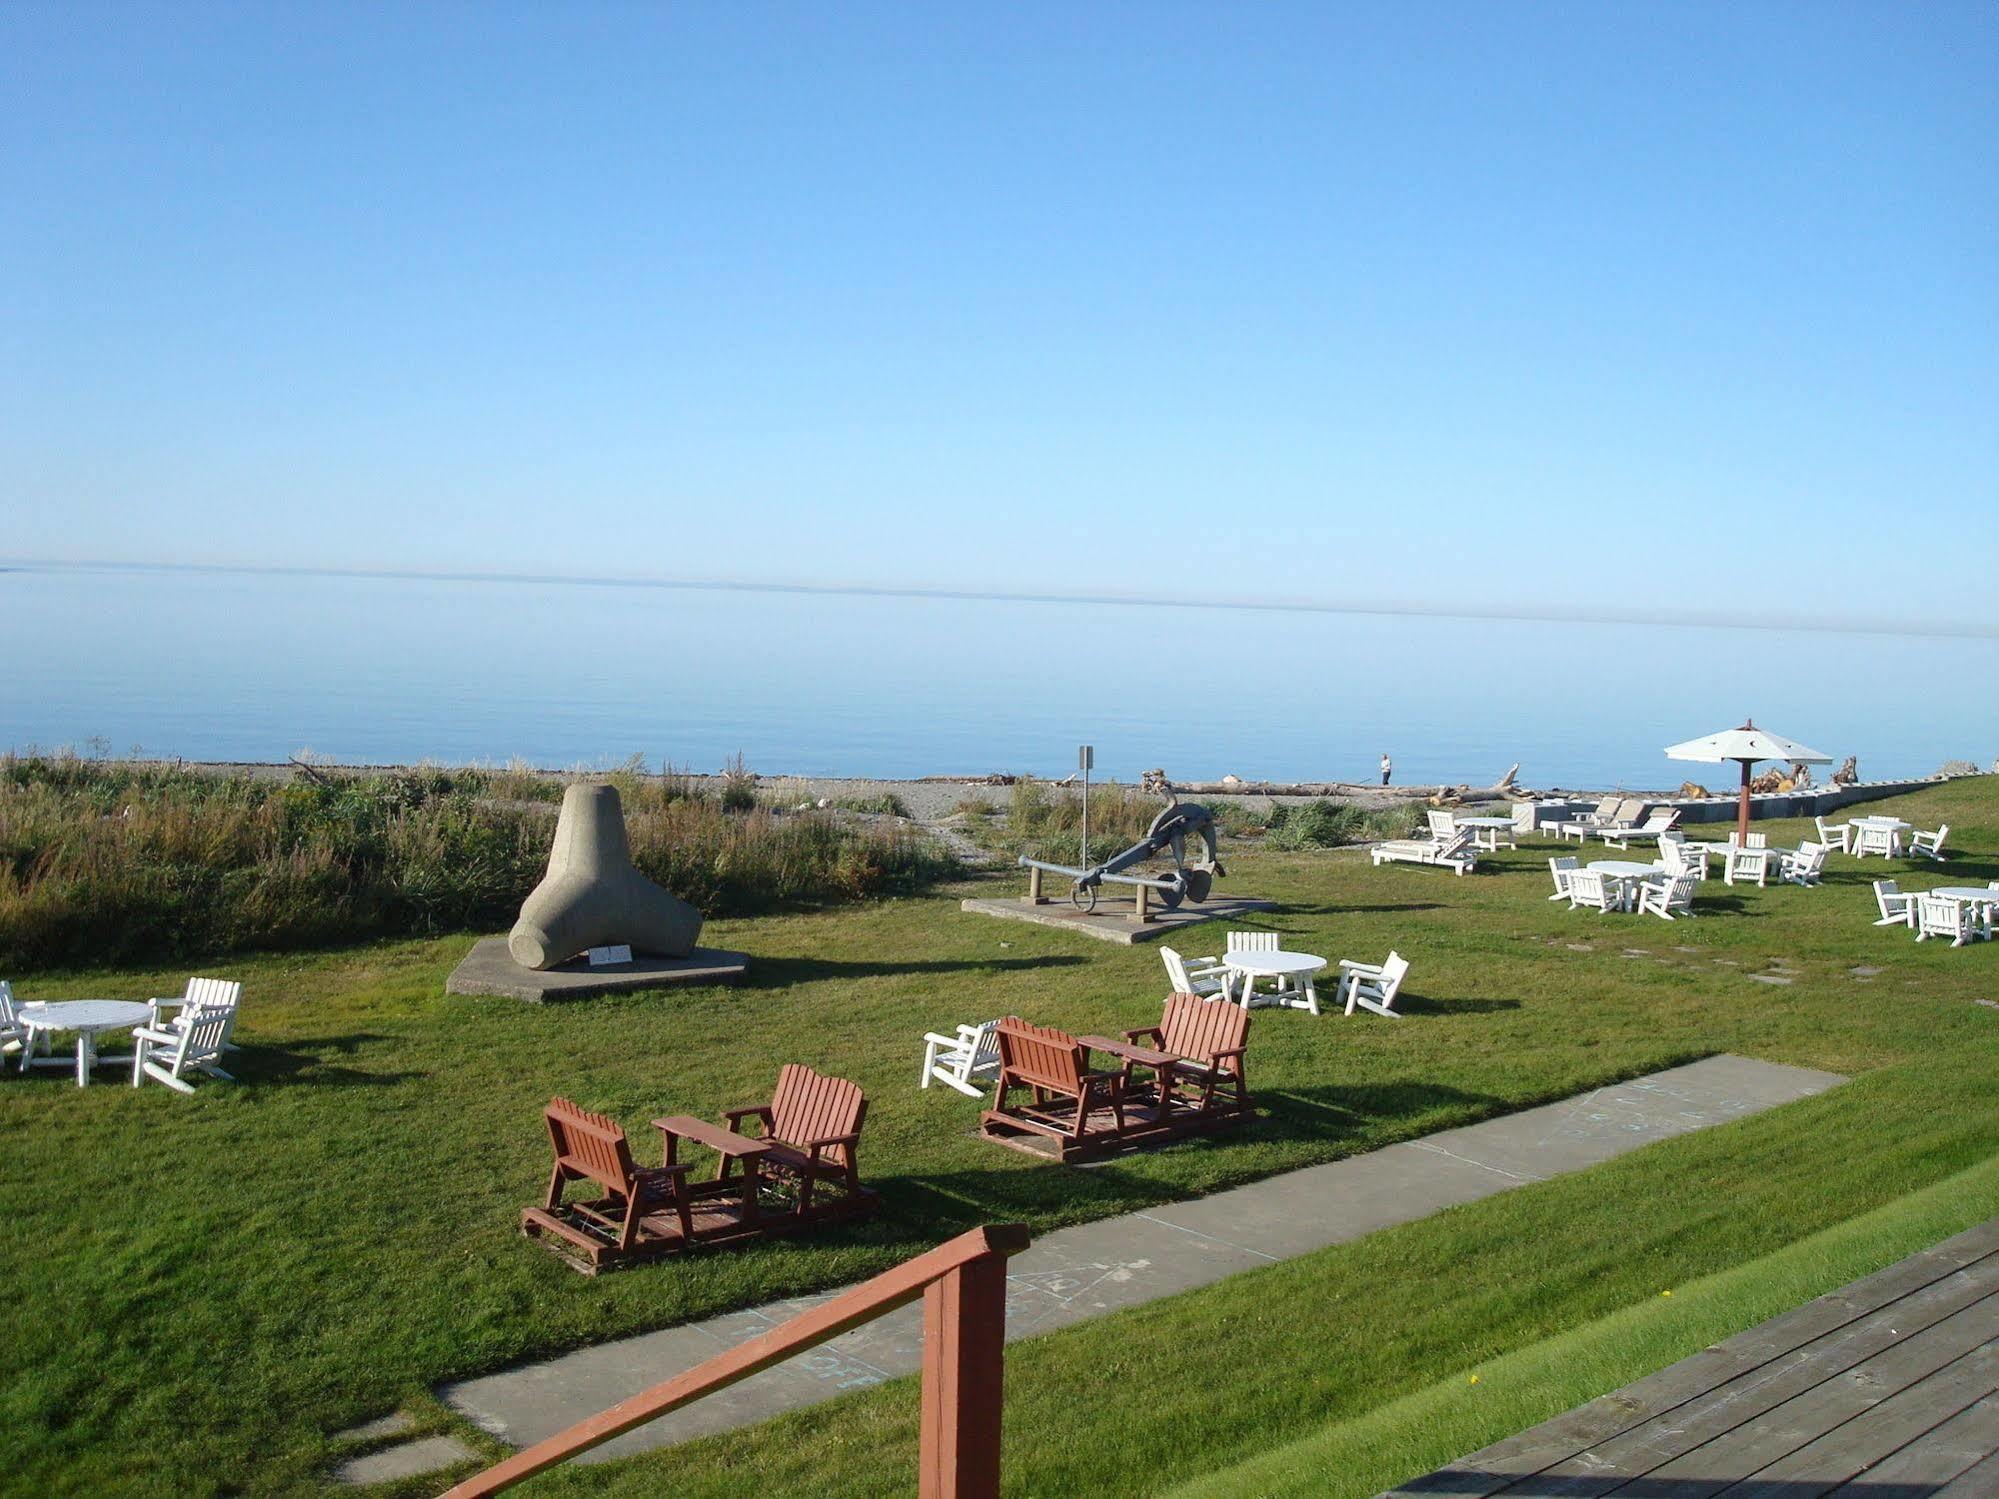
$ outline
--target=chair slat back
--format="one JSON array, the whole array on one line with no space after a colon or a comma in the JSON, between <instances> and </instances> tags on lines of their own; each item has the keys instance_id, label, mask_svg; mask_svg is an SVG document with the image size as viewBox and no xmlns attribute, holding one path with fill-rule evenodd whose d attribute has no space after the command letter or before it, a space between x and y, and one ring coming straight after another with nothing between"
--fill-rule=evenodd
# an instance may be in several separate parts
<instances>
[{"instance_id":1,"label":"chair slat back","mask_svg":"<svg viewBox=\"0 0 1999 1499\"><path fill-rule=\"evenodd\" d=\"M1192 993L1176 993L1168 996L1160 1023L1162 1051L1191 1060L1207 1061L1217 1052L1245 1046L1250 1018L1246 1010L1233 1004L1206 1001Z\"/></svg>"},{"instance_id":2,"label":"chair slat back","mask_svg":"<svg viewBox=\"0 0 1999 1499\"><path fill-rule=\"evenodd\" d=\"M235 1020L234 1009L214 1008L195 1011L191 1019L182 1027L174 1067L176 1075L184 1065L212 1062L220 1058Z\"/></svg>"},{"instance_id":3,"label":"chair slat back","mask_svg":"<svg viewBox=\"0 0 1999 1499\"><path fill-rule=\"evenodd\" d=\"M1598 820L1608 820L1620 805L1621 799L1615 796L1606 796L1600 800L1590 816Z\"/></svg>"},{"instance_id":4,"label":"chair slat back","mask_svg":"<svg viewBox=\"0 0 1999 1499\"><path fill-rule=\"evenodd\" d=\"M186 1007L190 1009L233 1008L240 1000L241 982L212 978L190 977L185 994Z\"/></svg>"},{"instance_id":5,"label":"chair slat back","mask_svg":"<svg viewBox=\"0 0 1999 1499\"><path fill-rule=\"evenodd\" d=\"M1431 835L1440 839L1450 837L1455 831L1455 815L1447 810L1430 810L1425 813Z\"/></svg>"},{"instance_id":6,"label":"chair slat back","mask_svg":"<svg viewBox=\"0 0 1999 1499\"><path fill-rule=\"evenodd\" d=\"M1382 967L1382 984L1388 998L1392 999L1409 970L1409 962L1396 951L1392 950Z\"/></svg>"},{"instance_id":7,"label":"chair slat back","mask_svg":"<svg viewBox=\"0 0 1999 1499\"><path fill-rule=\"evenodd\" d=\"M1192 992L1193 986L1182 955L1170 947L1161 946L1159 952L1169 976L1169 982L1173 992Z\"/></svg>"},{"instance_id":8,"label":"chair slat back","mask_svg":"<svg viewBox=\"0 0 1999 1499\"><path fill-rule=\"evenodd\" d=\"M10 983L6 981L0 981L0 1026L11 1026L17 1022L17 1013Z\"/></svg>"},{"instance_id":9,"label":"chair slat back","mask_svg":"<svg viewBox=\"0 0 1999 1499\"><path fill-rule=\"evenodd\" d=\"M1279 934L1274 932L1252 931L1231 931L1226 934L1226 951L1266 952L1279 950Z\"/></svg>"},{"instance_id":10,"label":"chair slat back","mask_svg":"<svg viewBox=\"0 0 1999 1499\"><path fill-rule=\"evenodd\" d=\"M588 1112L566 1099L557 1097L545 1108L544 1115L557 1163L575 1173L615 1191L628 1191L636 1170L623 1129L609 1117Z\"/></svg>"},{"instance_id":11,"label":"chair slat back","mask_svg":"<svg viewBox=\"0 0 1999 1499\"><path fill-rule=\"evenodd\" d=\"M1579 860L1573 857L1555 857L1548 860L1555 889L1558 895L1567 895L1569 878L1579 866Z\"/></svg>"},{"instance_id":12,"label":"chair slat back","mask_svg":"<svg viewBox=\"0 0 1999 1499\"><path fill-rule=\"evenodd\" d=\"M1578 869L1568 874L1568 892L1572 900L1584 904L1601 906L1606 900L1605 878L1600 871Z\"/></svg>"},{"instance_id":13,"label":"chair slat back","mask_svg":"<svg viewBox=\"0 0 1999 1499\"><path fill-rule=\"evenodd\" d=\"M1023 1082L1074 1094L1082 1087L1084 1049L1075 1038L1055 1028L1038 1026L1015 1017L1007 1017L1000 1022L995 1032L1003 1068Z\"/></svg>"},{"instance_id":14,"label":"chair slat back","mask_svg":"<svg viewBox=\"0 0 1999 1499\"><path fill-rule=\"evenodd\" d=\"M809 1066L794 1063L783 1065L772 1101L772 1138L800 1148L816 1141L856 1133L862 1127L867 1101L861 1089L850 1081L821 1074Z\"/></svg>"},{"instance_id":15,"label":"chair slat back","mask_svg":"<svg viewBox=\"0 0 1999 1499\"><path fill-rule=\"evenodd\" d=\"M1925 935L1960 937L1967 931L1969 922L1968 911L1957 902L1947 897L1919 893L1916 898L1918 914L1918 930Z\"/></svg>"}]
</instances>

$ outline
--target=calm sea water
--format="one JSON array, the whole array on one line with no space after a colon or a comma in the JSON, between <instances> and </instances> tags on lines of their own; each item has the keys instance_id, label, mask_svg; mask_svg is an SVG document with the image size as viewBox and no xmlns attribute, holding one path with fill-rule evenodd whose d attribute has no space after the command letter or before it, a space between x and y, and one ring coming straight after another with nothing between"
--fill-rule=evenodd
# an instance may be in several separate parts
<instances>
[{"instance_id":1,"label":"calm sea water","mask_svg":"<svg viewBox=\"0 0 1999 1499\"><path fill-rule=\"evenodd\" d=\"M502 762L602 766L630 757L712 771L738 750L762 773L888 776L1070 770L1077 742L1096 744L1098 775L1131 779L1155 765L1180 778L1367 779L1388 750L1400 781L1489 783L1516 760L1528 785L1667 787L1687 774L1721 787L1733 770L1664 761L1663 745L1739 722L1746 716L1835 756L1856 753L1868 777L1930 772L1951 756L1989 764L1999 748L1999 641L1797 632L824 595L642 587L29 568L0 573L0 747L99 746L198 759L277 760L305 749L346 762Z\"/></svg>"}]
</instances>

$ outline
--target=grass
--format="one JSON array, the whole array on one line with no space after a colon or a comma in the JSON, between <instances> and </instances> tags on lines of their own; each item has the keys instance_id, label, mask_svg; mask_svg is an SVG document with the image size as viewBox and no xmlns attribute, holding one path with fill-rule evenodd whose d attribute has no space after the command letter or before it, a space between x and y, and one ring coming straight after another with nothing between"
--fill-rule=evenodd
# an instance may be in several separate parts
<instances>
[{"instance_id":1,"label":"grass","mask_svg":"<svg viewBox=\"0 0 1999 1499\"><path fill-rule=\"evenodd\" d=\"M1925 827L1948 819L1959 856L1939 873L1838 861L1823 890L1704 888L1701 919L1675 924L1572 913L1547 902L1546 846L1499 855L1467 879L1409 865L1373 870L1356 853L1226 853L1233 889L1273 896L1287 946L1376 960L1393 945L1415 961L1402 1022L1263 1012L1252 1029L1251 1080L1269 1116L1254 1129L1081 1172L1042 1165L972 1138L972 1101L912 1086L920 1032L1009 1010L1087 1031L1150 1023L1162 992L1157 956L958 912L957 891L713 922L713 941L754 953L752 985L540 1008L442 997L442 981L471 935L209 965L246 982L241 1088L74 1090L55 1072L0 1078L0 1124L12 1148L0 1203L0 1330L12 1372L0 1378L0 1422L13 1438L4 1485L26 1492L312 1492L335 1453L325 1434L402 1405L441 1425L429 1387L519 1359L863 1277L976 1222L1021 1219L1039 1232L1334 1158L1724 1050L1838 1071L1854 1080L1826 1095L1016 1348L1009 1358L1008 1490L1020 1494L1123 1492L1199 1480L1655 1300L1660 1290L1735 1270L1962 1173L1999 1153L1999 1007L1999 944L1952 950L1872 925L1868 876L1894 872L1909 885L1999 877L1999 782L1936 786L1891 805ZM556 1090L620 1118L637 1137L657 1113L715 1111L765 1094L781 1058L810 1061L859 1079L873 1100L862 1160L886 1210L865 1226L586 1281L513 1233L546 1168L537 1109ZM914 1461L914 1391L901 1383L677 1451L548 1477L533 1492L871 1494L905 1492ZM26 997L178 992L182 969L13 975ZM1783 959L1792 984L1755 982Z\"/></svg>"},{"instance_id":2,"label":"grass","mask_svg":"<svg viewBox=\"0 0 1999 1499\"><path fill-rule=\"evenodd\" d=\"M17 971L80 963L207 955L251 947L297 949L379 935L435 933L507 923L544 870L559 782L517 771L419 769L390 775L300 777L290 782L54 757L0 758L0 965ZM853 900L917 888L955 870L946 856L909 828L761 809L738 759L717 796L678 773L646 777L635 764L610 775L622 794L634 861L644 873L714 915L759 911L788 903Z\"/></svg>"}]
</instances>

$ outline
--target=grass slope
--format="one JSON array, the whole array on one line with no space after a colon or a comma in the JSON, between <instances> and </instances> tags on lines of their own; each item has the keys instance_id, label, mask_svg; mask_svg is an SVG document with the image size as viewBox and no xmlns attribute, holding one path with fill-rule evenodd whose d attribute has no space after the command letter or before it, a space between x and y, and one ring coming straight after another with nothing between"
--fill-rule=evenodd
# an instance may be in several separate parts
<instances>
[{"instance_id":1,"label":"grass slope","mask_svg":"<svg viewBox=\"0 0 1999 1499\"><path fill-rule=\"evenodd\" d=\"M541 1007L442 997L442 980L470 937L211 965L247 983L240 1087L208 1086L194 1099L104 1085L78 1092L53 1072L0 1080L9 1168L0 1191L0 1337L10 1354L0 1389L9 1492L308 1492L334 1454L324 1434L402 1404L441 1423L426 1389L518 1359L864 1277L974 1222L1019 1218L1041 1231L1353 1153L1725 1049L1854 1076L1830 1095L1022 1347L1009 1358L1009 1490L1031 1494L1148 1490L1219 1469L1695 1278L1749 1262L1999 1152L1999 1008L1999 943L1954 951L1871 925L1870 874L1939 884L1939 873L1839 861L1823 890L1705 888L1695 922L1596 917L1547 903L1546 847L1501 856L1472 878L1341 854L1231 855L1232 889L1275 896L1288 946L1377 959L1394 945L1415 962L1404 1021L1259 1013L1251 1078L1269 1117L1238 1139L1191 1144L1085 1172L1043 1166L973 1138L971 1100L912 1085L922 1030L1009 1011L1085 1031L1152 1022L1162 988L1157 956L958 912L952 894L711 925L711 939L756 955L752 986ZM586 1281L514 1234L547 1169L537 1110L554 1091L621 1118L637 1138L660 1112L707 1113L766 1094L780 1059L806 1060L859 1079L874 1100L862 1159L888 1210L868 1226ZM696 1447L541 1481L549 1491L899 1493L914 1466L913 1390L895 1385ZM1953 824L1950 880L1999 877L1999 784L1981 779L1930 789L1892 805L1922 825ZM15 980L26 998L179 991L183 972L124 971ZM1791 984L1755 982L1783 962Z\"/></svg>"}]
</instances>

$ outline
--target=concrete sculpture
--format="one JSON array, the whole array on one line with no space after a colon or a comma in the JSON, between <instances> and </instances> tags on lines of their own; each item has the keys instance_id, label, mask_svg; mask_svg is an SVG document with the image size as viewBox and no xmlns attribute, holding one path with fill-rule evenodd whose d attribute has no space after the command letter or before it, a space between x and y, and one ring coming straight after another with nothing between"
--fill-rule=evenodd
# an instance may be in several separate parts
<instances>
[{"instance_id":1,"label":"concrete sculpture","mask_svg":"<svg viewBox=\"0 0 1999 1499\"><path fill-rule=\"evenodd\" d=\"M567 787L545 876L526 901L508 939L508 952L516 963L531 970L548 970L594 947L625 943L638 953L681 959L693 952L704 921L700 911L643 877L631 862L620 798L611 784L578 784Z\"/></svg>"}]
</instances>

